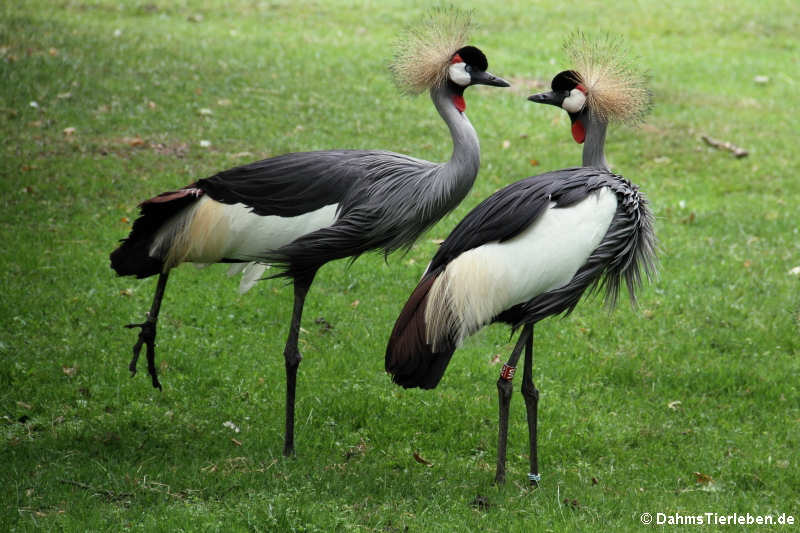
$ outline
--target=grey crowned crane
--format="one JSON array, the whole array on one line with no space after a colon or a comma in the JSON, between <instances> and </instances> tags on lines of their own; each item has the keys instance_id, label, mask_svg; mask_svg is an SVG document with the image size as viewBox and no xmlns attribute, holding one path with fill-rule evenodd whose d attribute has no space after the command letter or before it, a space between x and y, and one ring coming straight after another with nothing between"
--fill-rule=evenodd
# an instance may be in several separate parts
<instances>
[{"instance_id":1,"label":"grey crowned crane","mask_svg":"<svg viewBox=\"0 0 800 533\"><path fill-rule=\"evenodd\" d=\"M499 397L499 428L496 482L504 482L509 407L514 373L523 347L525 351L522 391L526 406L530 441L530 483L538 486L537 433L538 392L532 380L534 324L548 316L572 312L585 292L605 289L607 304L614 305L624 282L633 303L635 289L655 272L655 239L647 200L633 183L609 171L604 155L606 128L609 120L633 120L643 115L649 99L641 77L616 54L613 42L591 43L579 35L568 47L576 69L559 73L552 81L552 91L532 96L528 99L564 108L571 118L574 141L583 144L583 166L549 172L516 182L496 192L471 211L443 242L398 317L386 350L385 365L394 382L406 388L432 389L438 385L455 350L465 338L489 323L502 322L523 330L497 382Z\"/></svg>"},{"instance_id":2,"label":"grey crowned crane","mask_svg":"<svg viewBox=\"0 0 800 533\"><path fill-rule=\"evenodd\" d=\"M129 235L110 256L112 267L120 276L158 277L154 300L144 322L126 326L141 328L129 368L134 375L141 346L145 345L152 386L161 389L154 364L156 324L169 272L182 263L233 263L231 273L245 272L240 288L243 293L263 274L266 263L281 267L279 275L293 280L294 306L285 348L286 400L284 456L294 453L294 409L297 372L301 357L297 344L304 302L317 270L328 261L349 257L354 259L369 250L382 250L385 255L399 249L408 249L422 233L459 204L471 189L480 165L479 139L465 112L464 90L477 84L507 88L508 82L489 73L487 59L479 49L465 44L471 17L457 10L438 10L417 27L401 45L392 69L399 87L412 94L428 90L436 108L450 131L454 148L449 162L435 163L392 152L375 150L334 150L286 154L227 170L178 190L163 193L139 204L141 212Z\"/></svg>"}]
</instances>

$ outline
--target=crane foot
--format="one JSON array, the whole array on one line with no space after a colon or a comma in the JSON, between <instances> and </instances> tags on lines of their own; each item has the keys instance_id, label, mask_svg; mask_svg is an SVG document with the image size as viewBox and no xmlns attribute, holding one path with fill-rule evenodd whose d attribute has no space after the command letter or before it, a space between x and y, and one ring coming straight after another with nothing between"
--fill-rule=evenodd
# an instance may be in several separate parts
<instances>
[{"instance_id":1,"label":"crane foot","mask_svg":"<svg viewBox=\"0 0 800 533\"><path fill-rule=\"evenodd\" d=\"M133 348L133 356L129 366L132 378L137 373L137 362L143 345L147 345L146 354L148 365L148 371L151 377L153 387L162 390L162 387L158 379L155 363L155 351L156 321L150 317L148 312L148 317L145 322L128 324L124 327L131 329L136 327L141 328L137 341Z\"/></svg>"}]
</instances>

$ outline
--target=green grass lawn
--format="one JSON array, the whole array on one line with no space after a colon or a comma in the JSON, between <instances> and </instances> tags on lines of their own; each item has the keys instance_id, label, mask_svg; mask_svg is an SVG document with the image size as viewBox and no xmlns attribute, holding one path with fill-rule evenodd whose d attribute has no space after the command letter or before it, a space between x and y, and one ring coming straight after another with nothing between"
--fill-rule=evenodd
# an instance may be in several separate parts
<instances>
[{"instance_id":1,"label":"green grass lawn","mask_svg":"<svg viewBox=\"0 0 800 533\"><path fill-rule=\"evenodd\" d=\"M475 88L467 91L468 113L482 141L482 167L474 188L459 208L433 228L406 256L364 256L349 268L343 260L321 269L305 306L297 402L297 458L282 458L284 375L282 352L291 310L292 288L281 281L265 281L243 296L220 264L201 271L185 265L173 273L162 308L157 353L164 391L152 389L142 360L135 380L126 369L136 334L122 325L143 319L156 283L114 276L107 255L129 231L139 201L229 167L285 152L332 148L384 148L432 160L449 158L451 139L427 97L399 96L387 71L397 34L426 10L427 2L136 0L11 0L0 5L0 415L0 530L327 531L536 531L699 530L694 526L643 526L641 513L800 516L800 274L800 192L797 135L800 5L790 0L711 2L468 2L479 25L471 41L486 52L492 72L513 82L512 89ZM661 249L660 277L641 292L638 311L624 304L610 315L598 299L584 301L570 318L545 320L536 327L535 381L540 390L540 489L527 488L527 428L519 391L512 400L507 484L495 487L497 354L504 360L514 345L506 326L487 327L458 350L441 385L433 391L404 390L392 384L382 367L385 344L396 316L442 237L478 202L506 183L581 161L564 112L525 102L567 64L560 44L572 30L623 35L649 73L655 107L640 128L611 126L606 153L614 169L640 185L652 202ZM703 134L746 148L750 155L740 159L702 143ZM756 531L757 527L712 525L705 530Z\"/></svg>"}]
</instances>

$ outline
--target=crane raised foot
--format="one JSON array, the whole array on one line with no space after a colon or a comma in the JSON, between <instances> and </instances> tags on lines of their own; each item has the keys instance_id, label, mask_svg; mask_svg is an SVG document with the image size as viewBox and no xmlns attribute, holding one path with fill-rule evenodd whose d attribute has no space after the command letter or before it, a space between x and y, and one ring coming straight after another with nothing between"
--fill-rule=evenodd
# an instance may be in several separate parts
<instances>
[{"instance_id":1,"label":"crane raised foot","mask_svg":"<svg viewBox=\"0 0 800 533\"><path fill-rule=\"evenodd\" d=\"M168 272L163 272L159 276L153 302L150 311L147 312L145 322L128 324L124 327L131 329L136 327L141 328L137 341L133 348L133 356L129 366L132 377L136 374L138 361L142 346L147 345L146 354L148 365L148 371L152 380L153 387L162 390L162 387L157 376L157 370L155 364L155 348L156 328L158 315L166 284L168 277Z\"/></svg>"},{"instance_id":2,"label":"crane raised foot","mask_svg":"<svg viewBox=\"0 0 800 533\"><path fill-rule=\"evenodd\" d=\"M129 369L132 377L136 375L139 356L143 345L147 345L146 354L148 366L148 371L152 380L153 387L162 390L162 387L158 379L155 363L155 352L154 348L156 331L156 320L151 318L148 312L146 321L142 323L137 323L127 324L125 328L141 328L137 341L133 348L133 356L129 365Z\"/></svg>"}]
</instances>

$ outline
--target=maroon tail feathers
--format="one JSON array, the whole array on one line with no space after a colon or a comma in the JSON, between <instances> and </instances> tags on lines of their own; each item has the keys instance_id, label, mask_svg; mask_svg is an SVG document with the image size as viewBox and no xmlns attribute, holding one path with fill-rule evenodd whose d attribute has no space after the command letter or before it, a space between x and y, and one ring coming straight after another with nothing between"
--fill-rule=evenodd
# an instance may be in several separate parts
<instances>
[{"instance_id":1,"label":"maroon tail feathers","mask_svg":"<svg viewBox=\"0 0 800 533\"><path fill-rule=\"evenodd\" d=\"M128 237L121 240L120 246L110 254L111 266L119 276L135 276L139 278L145 278L163 272L163 262L161 258L151 257L149 252L154 238L157 232L165 222L203 195L203 191L192 184L183 189L163 193L140 204L140 216L136 220Z\"/></svg>"},{"instance_id":2,"label":"maroon tail feathers","mask_svg":"<svg viewBox=\"0 0 800 533\"><path fill-rule=\"evenodd\" d=\"M440 270L425 275L411 295L397 320L388 343L385 359L385 370L392 375L392 380L405 388L419 387L425 389L432 389L438 385L455 350L455 343L447 342L443 349L434 352L431 345L426 343L426 333L425 312L430 288L440 273Z\"/></svg>"}]
</instances>

